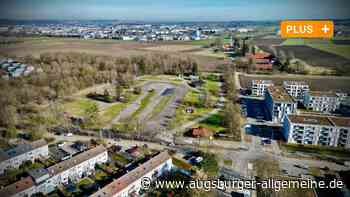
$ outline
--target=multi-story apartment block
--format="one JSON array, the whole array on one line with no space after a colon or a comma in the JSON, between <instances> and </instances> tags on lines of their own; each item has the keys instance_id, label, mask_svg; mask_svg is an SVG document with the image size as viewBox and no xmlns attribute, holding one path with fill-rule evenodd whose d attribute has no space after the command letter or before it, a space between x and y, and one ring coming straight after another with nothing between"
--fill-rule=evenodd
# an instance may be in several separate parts
<instances>
[{"instance_id":1,"label":"multi-story apartment block","mask_svg":"<svg viewBox=\"0 0 350 197\"><path fill-rule=\"evenodd\" d=\"M70 182L76 182L81 178L90 175L94 170L96 164L103 163L107 162L108 158L108 153L106 149L102 146L97 147L89 150L79 154L67 160L61 162L46 169L38 169L28 172L29 176L19 181L0 190L0 196L13 196L18 197L31 196L32 194L39 193L46 194L54 191L57 186L61 184L66 184Z\"/></svg>"},{"instance_id":2,"label":"multi-story apartment block","mask_svg":"<svg viewBox=\"0 0 350 197\"><path fill-rule=\"evenodd\" d=\"M297 104L293 98L282 88L277 86L271 86L266 89L268 89L265 94L265 101L267 108L269 117L269 121L270 120L274 122L280 122L283 120L283 116L287 114L297 113L296 112L297 108Z\"/></svg>"},{"instance_id":3,"label":"multi-story apartment block","mask_svg":"<svg viewBox=\"0 0 350 197\"><path fill-rule=\"evenodd\" d=\"M310 92L306 92L304 96L303 103L306 108L311 110L320 112L329 113L336 111L340 106L341 102L343 98L344 97L340 96L333 92L326 92L312 91L308 91Z\"/></svg>"},{"instance_id":4,"label":"multi-story apartment block","mask_svg":"<svg viewBox=\"0 0 350 197\"><path fill-rule=\"evenodd\" d=\"M292 114L284 117L283 128L283 136L287 139L288 143L307 144L338 147L350 148L350 118L340 117L321 116L299 115Z\"/></svg>"},{"instance_id":5,"label":"multi-story apartment block","mask_svg":"<svg viewBox=\"0 0 350 197\"><path fill-rule=\"evenodd\" d=\"M251 83L252 90L252 94L256 96L264 96L267 89L267 87L273 86L273 82L270 80L252 80L252 85Z\"/></svg>"},{"instance_id":6,"label":"multi-story apartment block","mask_svg":"<svg viewBox=\"0 0 350 197\"><path fill-rule=\"evenodd\" d=\"M13 168L17 168L24 162L30 160L28 161L33 161L36 159L43 158L47 158L49 154L48 146L45 140L40 140L29 143L18 144L16 147L5 151L1 150L0 151L0 174L4 173L5 170Z\"/></svg>"},{"instance_id":7,"label":"multi-story apartment block","mask_svg":"<svg viewBox=\"0 0 350 197\"><path fill-rule=\"evenodd\" d=\"M299 101L303 101L304 95L304 93L309 91L309 85L304 81L284 81L283 84L284 89L288 92L288 94L294 98L295 99Z\"/></svg>"},{"instance_id":8,"label":"multi-story apartment block","mask_svg":"<svg viewBox=\"0 0 350 197\"><path fill-rule=\"evenodd\" d=\"M170 171L172 167L172 160L167 152L162 152L152 158L141 165L130 171L126 174L107 185L92 195L92 197L120 197L139 196L141 188L141 180L144 178L149 178L150 181L155 179L164 173Z\"/></svg>"}]
</instances>

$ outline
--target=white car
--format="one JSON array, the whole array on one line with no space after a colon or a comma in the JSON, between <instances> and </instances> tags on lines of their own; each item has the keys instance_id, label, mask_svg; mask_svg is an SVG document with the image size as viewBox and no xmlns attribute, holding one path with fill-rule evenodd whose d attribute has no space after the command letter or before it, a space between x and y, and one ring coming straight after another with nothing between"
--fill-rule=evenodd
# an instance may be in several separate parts
<instances>
[{"instance_id":1,"label":"white car","mask_svg":"<svg viewBox=\"0 0 350 197\"><path fill-rule=\"evenodd\" d=\"M71 133L66 133L65 135L66 137L70 137L74 135Z\"/></svg>"}]
</instances>

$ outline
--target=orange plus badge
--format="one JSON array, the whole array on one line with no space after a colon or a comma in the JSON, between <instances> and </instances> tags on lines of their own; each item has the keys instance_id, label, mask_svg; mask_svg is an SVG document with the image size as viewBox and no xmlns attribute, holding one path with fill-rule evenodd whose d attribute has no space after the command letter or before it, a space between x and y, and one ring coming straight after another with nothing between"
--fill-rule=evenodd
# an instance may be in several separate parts
<instances>
[{"instance_id":1,"label":"orange plus badge","mask_svg":"<svg viewBox=\"0 0 350 197\"><path fill-rule=\"evenodd\" d=\"M282 21L280 25L281 36L284 38L332 38L333 36L334 30L334 26L333 21L313 20L296 20L292 21L286 20L288 21Z\"/></svg>"}]
</instances>

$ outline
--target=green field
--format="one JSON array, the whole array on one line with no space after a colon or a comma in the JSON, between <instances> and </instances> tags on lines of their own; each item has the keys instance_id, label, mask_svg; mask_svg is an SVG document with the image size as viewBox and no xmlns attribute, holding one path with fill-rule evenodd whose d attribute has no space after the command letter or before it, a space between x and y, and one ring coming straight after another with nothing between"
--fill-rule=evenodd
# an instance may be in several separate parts
<instances>
[{"instance_id":1,"label":"green field","mask_svg":"<svg viewBox=\"0 0 350 197\"><path fill-rule=\"evenodd\" d=\"M153 90L152 92L148 92L146 96L142 99L139 107L131 116L131 117L135 117L137 116L144 110L151 100L151 99L155 94L155 93Z\"/></svg>"},{"instance_id":2,"label":"green field","mask_svg":"<svg viewBox=\"0 0 350 197\"><path fill-rule=\"evenodd\" d=\"M343 45L335 44L334 45L333 40L319 39L288 39L281 44L284 45L304 45L309 46L313 48L317 49L331 53L350 59L350 45Z\"/></svg>"},{"instance_id":3,"label":"green field","mask_svg":"<svg viewBox=\"0 0 350 197\"><path fill-rule=\"evenodd\" d=\"M89 99L83 98L79 98L77 99L72 100L74 101L64 103L63 106L64 110L73 115L79 116L83 116L85 111L95 104L96 102L93 101Z\"/></svg>"},{"instance_id":4,"label":"green field","mask_svg":"<svg viewBox=\"0 0 350 197\"><path fill-rule=\"evenodd\" d=\"M137 99L139 95L137 95L130 93L130 97L126 103L118 103L114 104L106 109L100 113L101 121L103 124L107 124L108 123L115 117L125 108L131 103Z\"/></svg>"},{"instance_id":5,"label":"green field","mask_svg":"<svg viewBox=\"0 0 350 197\"><path fill-rule=\"evenodd\" d=\"M170 95L164 96L163 96L159 102L153 110L150 116L150 119L154 118L156 116L166 107L173 96L173 94Z\"/></svg>"}]
</instances>

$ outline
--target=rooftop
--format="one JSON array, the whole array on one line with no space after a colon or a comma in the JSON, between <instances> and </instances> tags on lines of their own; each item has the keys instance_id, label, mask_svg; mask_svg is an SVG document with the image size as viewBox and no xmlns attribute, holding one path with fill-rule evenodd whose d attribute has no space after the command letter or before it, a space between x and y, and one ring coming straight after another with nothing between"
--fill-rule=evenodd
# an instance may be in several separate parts
<instances>
[{"instance_id":1,"label":"rooftop","mask_svg":"<svg viewBox=\"0 0 350 197\"><path fill-rule=\"evenodd\" d=\"M20 179L22 180L16 182L12 184L7 186L4 188L0 190L0 196L12 196L21 192L34 186L34 182L31 177L27 177L23 179Z\"/></svg>"},{"instance_id":2,"label":"rooftop","mask_svg":"<svg viewBox=\"0 0 350 197\"><path fill-rule=\"evenodd\" d=\"M67 160L61 162L55 165L48 168L49 173L52 177L53 176L69 169L77 165L106 151L108 151L101 145L95 148L88 150L73 157Z\"/></svg>"},{"instance_id":3,"label":"rooftop","mask_svg":"<svg viewBox=\"0 0 350 197\"><path fill-rule=\"evenodd\" d=\"M47 145L47 143L45 140L41 139L42 140L39 140L29 143L18 144L17 146L11 149L5 151L1 150L0 151L0 162L5 161L9 159L23 154L33 150L41 147Z\"/></svg>"},{"instance_id":4,"label":"rooftop","mask_svg":"<svg viewBox=\"0 0 350 197\"><path fill-rule=\"evenodd\" d=\"M318 125L329 126L346 127L350 127L350 118L348 117L342 117L326 116L306 115L294 115L290 114L292 115L288 115L289 120L294 123L305 124Z\"/></svg>"},{"instance_id":5,"label":"rooftop","mask_svg":"<svg viewBox=\"0 0 350 197\"><path fill-rule=\"evenodd\" d=\"M283 84L286 85L309 85L304 81L284 81Z\"/></svg>"},{"instance_id":6,"label":"rooftop","mask_svg":"<svg viewBox=\"0 0 350 197\"><path fill-rule=\"evenodd\" d=\"M272 80L252 80L253 85L254 83L257 84L273 84Z\"/></svg>"},{"instance_id":7,"label":"rooftop","mask_svg":"<svg viewBox=\"0 0 350 197\"><path fill-rule=\"evenodd\" d=\"M319 97L337 97L336 93L334 92L330 92L314 91L310 91L309 94L310 96Z\"/></svg>"},{"instance_id":8,"label":"rooftop","mask_svg":"<svg viewBox=\"0 0 350 197\"><path fill-rule=\"evenodd\" d=\"M335 126L340 127L350 127L350 118L348 117L329 117L329 118Z\"/></svg>"},{"instance_id":9,"label":"rooftop","mask_svg":"<svg viewBox=\"0 0 350 197\"><path fill-rule=\"evenodd\" d=\"M169 159L170 159L170 157L167 151L160 153L149 160L143 164L114 181L98 191L91 196L100 197L106 197L113 196L118 193L137 180L142 177L149 172Z\"/></svg>"},{"instance_id":10,"label":"rooftop","mask_svg":"<svg viewBox=\"0 0 350 197\"><path fill-rule=\"evenodd\" d=\"M294 100L286 91L286 90L279 86L269 86L268 88L268 92L269 92L274 102L294 102Z\"/></svg>"},{"instance_id":11,"label":"rooftop","mask_svg":"<svg viewBox=\"0 0 350 197\"><path fill-rule=\"evenodd\" d=\"M48 170L44 168L37 168L39 169L35 169L28 172L29 175L34 179L38 179L46 175L48 175Z\"/></svg>"}]
</instances>

